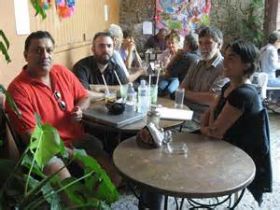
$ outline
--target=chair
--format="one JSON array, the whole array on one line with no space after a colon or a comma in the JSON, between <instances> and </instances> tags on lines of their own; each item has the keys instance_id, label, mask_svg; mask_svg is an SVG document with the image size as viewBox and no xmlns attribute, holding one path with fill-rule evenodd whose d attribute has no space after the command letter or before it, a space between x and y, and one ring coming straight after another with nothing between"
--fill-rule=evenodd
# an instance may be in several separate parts
<instances>
[{"instance_id":1,"label":"chair","mask_svg":"<svg viewBox=\"0 0 280 210\"><path fill-rule=\"evenodd\" d=\"M265 100L267 97L267 93L266 95L267 89L268 79L268 75L266 73L262 72L256 72L252 75L251 80L252 84L256 85L257 88L262 99Z\"/></svg>"},{"instance_id":2,"label":"chair","mask_svg":"<svg viewBox=\"0 0 280 210\"><path fill-rule=\"evenodd\" d=\"M19 155L23 153L26 147L21 139L21 138L18 133L17 133L13 127L7 114L3 108L0 108L0 113L3 118L5 124L6 134L6 141L8 152L10 156L13 156L12 159L16 159L20 156Z\"/></svg>"},{"instance_id":3,"label":"chair","mask_svg":"<svg viewBox=\"0 0 280 210\"><path fill-rule=\"evenodd\" d=\"M257 87L261 88L261 96L264 101L264 103L267 108L275 113L280 114L280 103L277 101L272 100L272 97L273 91L280 91L280 87L274 87L268 86L268 77L267 73L263 72L253 73L253 79L252 83L254 83L256 82L256 78L255 80L254 77L257 78Z\"/></svg>"},{"instance_id":4,"label":"chair","mask_svg":"<svg viewBox=\"0 0 280 210\"><path fill-rule=\"evenodd\" d=\"M251 131L247 138L252 138L251 141L247 141L248 143L244 147L240 147L249 154L254 161L256 168L256 175L252 183L248 187L249 190L253 195L260 205L262 201L262 197L263 193L268 192L272 192L272 175L271 154L270 135L269 120L267 112L268 111L264 108L252 119L255 124L251 124L252 127L247 128ZM247 140L243 138L243 143Z\"/></svg>"},{"instance_id":5,"label":"chair","mask_svg":"<svg viewBox=\"0 0 280 210\"><path fill-rule=\"evenodd\" d=\"M272 87L268 86L268 77L267 73L263 72L258 72L254 73L251 79L252 83L258 86L256 87L259 88L260 88L260 94L262 98L262 99L266 99L270 100L268 99L271 97L267 96L267 91L280 91L280 87Z\"/></svg>"}]
</instances>

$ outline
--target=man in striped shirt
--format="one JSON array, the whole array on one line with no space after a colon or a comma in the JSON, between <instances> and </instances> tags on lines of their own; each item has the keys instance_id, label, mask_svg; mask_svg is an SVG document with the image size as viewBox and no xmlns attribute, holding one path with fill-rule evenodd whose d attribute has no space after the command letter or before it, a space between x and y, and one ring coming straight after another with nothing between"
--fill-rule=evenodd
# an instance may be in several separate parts
<instances>
[{"instance_id":1,"label":"man in striped shirt","mask_svg":"<svg viewBox=\"0 0 280 210\"><path fill-rule=\"evenodd\" d=\"M214 27L206 27L201 29L199 33L199 48L201 56L201 60L191 66L188 72L180 86L185 89L185 103L188 107L194 111L194 115L193 120L199 124L200 120L201 114L205 112L208 107L213 103L215 99L219 94L223 85L229 80L223 76L223 57L220 52L223 42L223 36L222 32L218 29Z\"/></svg>"}]
</instances>

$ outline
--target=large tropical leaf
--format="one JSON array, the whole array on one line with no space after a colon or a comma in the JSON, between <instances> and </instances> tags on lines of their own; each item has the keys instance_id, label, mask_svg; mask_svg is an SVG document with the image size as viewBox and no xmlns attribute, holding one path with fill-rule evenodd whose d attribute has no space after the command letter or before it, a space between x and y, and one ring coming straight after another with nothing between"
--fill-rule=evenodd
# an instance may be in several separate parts
<instances>
[{"instance_id":1,"label":"large tropical leaf","mask_svg":"<svg viewBox=\"0 0 280 210\"><path fill-rule=\"evenodd\" d=\"M60 198L56 192L56 190L48 181L46 184L42 186L40 190L41 194L41 195L36 194L36 195L32 201L31 199L31 204L33 200L35 205L36 204L38 203L38 200L35 200L36 196L46 201L49 205L51 210L58 210L62 209L62 204ZM40 185L40 181L32 177L31 177L30 181L30 185L35 186L36 186ZM48 196L44 196L47 194L49 194ZM31 209L32 209L32 205L31 205Z\"/></svg>"},{"instance_id":2,"label":"large tropical leaf","mask_svg":"<svg viewBox=\"0 0 280 210\"><path fill-rule=\"evenodd\" d=\"M43 124L45 125L37 125L31 137L30 149L32 152L34 156L36 162L41 168L48 163L49 160L55 155L61 152L61 153L65 152L63 141L61 140L57 130L55 128L48 124Z\"/></svg>"},{"instance_id":3,"label":"large tropical leaf","mask_svg":"<svg viewBox=\"0 0 280 210\"><path fill-rule=\"evenodd\" d=\"M94 171L96 175L97 176L90 176L86 178L85 179L85 184L88 190L91 192L92 196L104 201L108 203L112 203L118 199L119 195L116 188L106 173L95 159L90 156L86 155L84 151L82 150L74 150L74 160L78 160L78 161L82 162L85 173L89 173L90 171Z\"/></svg>"}]
</instances>

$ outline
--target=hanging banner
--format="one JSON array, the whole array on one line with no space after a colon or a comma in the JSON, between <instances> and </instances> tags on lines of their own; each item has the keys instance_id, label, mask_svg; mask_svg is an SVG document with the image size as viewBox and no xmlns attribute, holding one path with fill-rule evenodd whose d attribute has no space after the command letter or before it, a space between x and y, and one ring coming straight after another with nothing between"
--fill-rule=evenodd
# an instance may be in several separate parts
<instances>
[{"instance_id":1,"label":"hanging banner","mask_svg":"<svg viewBox=\"0 0 280 210\"><path fill-rule=\"evenodd\" d=\"M156 28L160 29L161 28L167 28L171 30L174 29L180 32L181 35L185 35L199 27L201 25L209 25L209 15L211 7L211 0L156 0L156 11L155 18Z\"/></svg>"}]
</instances>

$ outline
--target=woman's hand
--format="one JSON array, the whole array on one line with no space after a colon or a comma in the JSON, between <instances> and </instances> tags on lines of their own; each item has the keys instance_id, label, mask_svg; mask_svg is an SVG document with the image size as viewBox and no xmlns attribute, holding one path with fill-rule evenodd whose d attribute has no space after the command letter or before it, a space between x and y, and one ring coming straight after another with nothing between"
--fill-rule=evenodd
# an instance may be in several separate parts
<instances>
[{"instance_id":1,"label":"woman's hand","mask_svg":"<svg viewBox=\"0 0 280 210\"><path fill-rule=\"evenodd\" d=\"M208 136L208 132L209 128L206 126L202 127L201 126L200 130L203 135Z\"/></svg>"},{"instance_id":2,"label":"woman's hand","mask_svg":"<svg viewBox=\"0 0 280 210\"><path fill-rule=\"evenodd\" d=\"M201 127L200 130L202 134L206 136L211 137L218 139L222 139L223 137L219 132L219 131L216 127L210 126L203 126L205 127Z\"/></svg>"}]
</instances>

